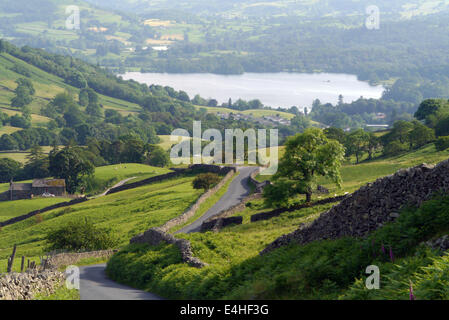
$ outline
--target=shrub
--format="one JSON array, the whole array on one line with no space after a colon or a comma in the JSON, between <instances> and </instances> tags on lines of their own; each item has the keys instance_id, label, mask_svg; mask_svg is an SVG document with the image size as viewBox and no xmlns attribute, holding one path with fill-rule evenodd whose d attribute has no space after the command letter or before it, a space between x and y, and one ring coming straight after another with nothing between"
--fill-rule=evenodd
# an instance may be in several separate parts
<instances>
[{"instance_id":1,"label":"shrub","mask_svg":"<svg viewBox=\"0 0 449 320\"><path fill-rule=\"evenodd\" d=\"M193 188L196 189L203 189L208 190L220 182L220 178L218 174L212 173L207 173L203 174L199 174L194 180L193 183Z\"/></svg>"},{"instance_id":2,"label":"shrub","mask_svg":"<svg viewBox=\"0 0 449 320\"><path fill-rule=\"evenodd\" d=\"M435 143L436 149L439 151L443 151L449 148L449 136L442 136L444 137L439 137Z\"/></svg>"},{"instance_id":3,"label":"shrub","mask_svg":"<svg viewBox=\"0 0 449 320\"><path fill-rule=\"evenodd\" d=\"M52 231L47 234L48 250L55 250L84 251L103 250L113 248L118 243L117 239L112 236L110 230L97 228L87 219L85 220L72 222L58 229Z\"/></svg>"}]
</instances>

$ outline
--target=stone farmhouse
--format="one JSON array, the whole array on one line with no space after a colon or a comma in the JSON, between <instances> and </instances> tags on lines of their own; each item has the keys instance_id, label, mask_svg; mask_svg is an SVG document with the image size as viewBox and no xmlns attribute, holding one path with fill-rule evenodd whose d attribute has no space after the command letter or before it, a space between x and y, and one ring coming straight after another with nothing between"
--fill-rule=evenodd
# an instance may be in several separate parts
<instances>
[{"instance_id":1,"label":"stone farmhouse","mask_svg":"<svg viewBox=\"0 0 449 320\"><path fill-rule=\"evenodd\" d=\"M0 194L0 201L30 199L37 196L41 196L46 193L51 194L57 197L66 196L66 185L64 179L36 179L31 183L10 183L10 187L8 191Z\"/></svg>"}]
</instances>

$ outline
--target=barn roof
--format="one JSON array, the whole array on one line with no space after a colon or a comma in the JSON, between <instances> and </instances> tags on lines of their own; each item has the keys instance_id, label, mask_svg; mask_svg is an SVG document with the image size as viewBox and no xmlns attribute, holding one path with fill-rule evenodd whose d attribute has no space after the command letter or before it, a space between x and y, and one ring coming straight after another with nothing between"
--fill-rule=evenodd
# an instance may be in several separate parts
<instances>
[{"instance_id":1,"label":"barn roof","mask_svg":"<svg viewBox=\"0 0 449 320\"><path fill-rule=\"evenodd\" d=\"M54 179L50 180L42 179L35 179L32 184L32 187L35 188L41 188L58 187L65 188L66 184L64 179Z\"/></svg>"}]
</instances>

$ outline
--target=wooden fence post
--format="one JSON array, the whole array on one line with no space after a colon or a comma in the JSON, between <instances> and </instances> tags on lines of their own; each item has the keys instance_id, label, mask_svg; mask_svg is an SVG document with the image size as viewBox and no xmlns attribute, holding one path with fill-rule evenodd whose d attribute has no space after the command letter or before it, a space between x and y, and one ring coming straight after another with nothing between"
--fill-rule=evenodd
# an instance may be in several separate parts
<instances>
[{"instance_id":1,"label":"wooden fence post","mask_svg":"<svg viewBox=\"0 0 449 320\"><path fill-rule=\"evenodd\" d=\"M8 262L7 273L10 273L12 270L13 265L16 252L17 247L15 243L12 254L9 259Z\"/></svg>"},{"instance_id":2,"label":"wooden fence post","mask_svg":"<svg viewBox=\"0 0 449 320\"><path fill-rule=\"evenodd\" d=\"M24 271L25 257L26 256L22 256L21 265L21 273L25 272Z\"/></svg>"}]
</instances>

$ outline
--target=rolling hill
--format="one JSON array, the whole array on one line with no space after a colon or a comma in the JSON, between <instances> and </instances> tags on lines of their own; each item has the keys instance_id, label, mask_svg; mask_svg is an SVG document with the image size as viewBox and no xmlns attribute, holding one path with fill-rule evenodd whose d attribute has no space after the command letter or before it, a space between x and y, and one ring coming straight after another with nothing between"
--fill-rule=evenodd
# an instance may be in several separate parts
<instances>
[{"instance_id":1,"label":"rolling hill","mask_svg":"<svg viewBox=\"0 0 449 320\"><path fill-rule=\"evenodd\" d=\"M403 208L400 219L376 231L366 239L345 238L331 241L317 241L304 246L292 244L262 256L258 254L276 238L296 230L299 225L311 222L335 204L317 205L283 213L266 221L250 222L250 216L270 210L264 206L263 200L252 200L242 211L234 212L232 216L243 216L243 224L229 226L217 232L212 232L174 235L191 242L195 257L208 264L204 269L193 268L182 262L179 253L173 245L150 246L145 244L133 244L125 247L109 261L107 271L109 276L120 282L173 299L378 299L409 299L410 278L416 285L419 299L427 299L432 292L433 299L448 299L447 293L439 289L439 281L444 278L439 270L448 270L447 256L438 251L433 251L419 244L419 239L434 240L447 233L449 224L447 216L449 203L447 195L437 196L418 208ZM395 158L387 158L365 164L345 166L342 171L344 185L337 193L351 192L363 185L376 179L422 162L435 163L449 158L449 151L438 152L430 145ZM371 264L379 265L383 271L382 286L388 289L370 291L364 287L365 267ZM142 277L141 269L151 273L151 278ZM395 254L393 262L392 254L388 255L388 249ZM381 245L385 248L382 254Z\"/></svg>"}]
</instances>

